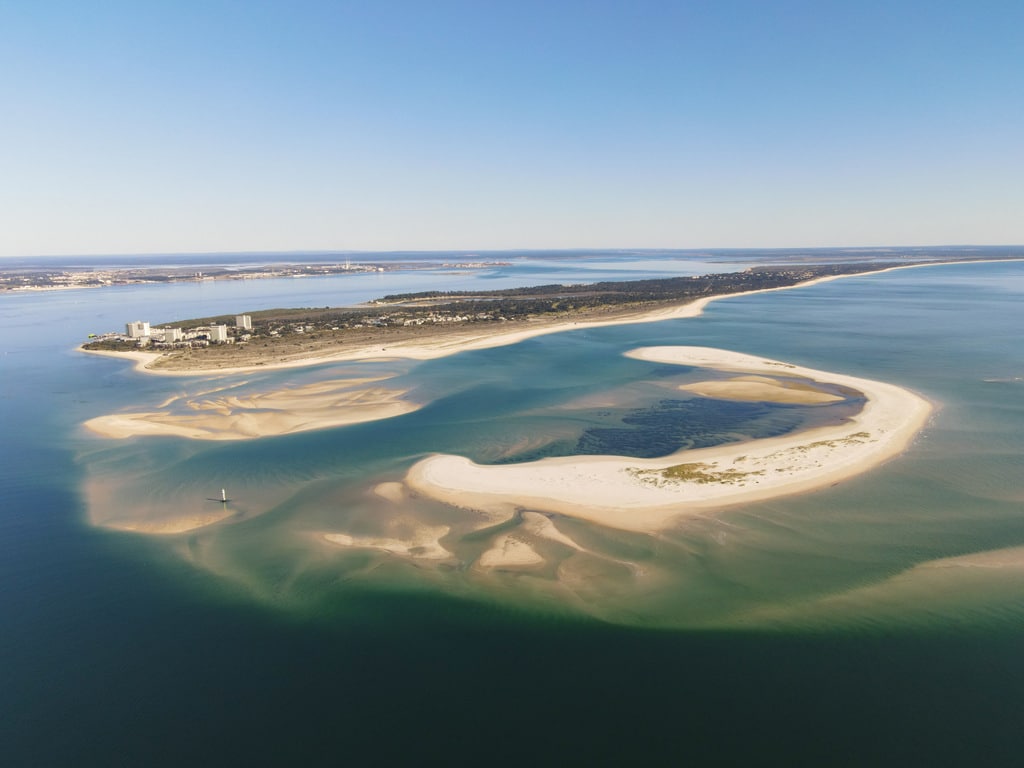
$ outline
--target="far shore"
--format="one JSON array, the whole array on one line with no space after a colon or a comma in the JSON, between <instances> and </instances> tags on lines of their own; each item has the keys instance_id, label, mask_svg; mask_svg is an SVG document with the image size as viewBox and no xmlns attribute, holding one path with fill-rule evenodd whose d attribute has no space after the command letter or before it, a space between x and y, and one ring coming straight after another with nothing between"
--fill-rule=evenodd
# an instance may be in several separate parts
<instances>
[{"instance_id":1,"label":"far shore","mask_svg":"<svg viewBox=\"0 0 1024 768\"><path fill-rule=\"evenodd\" d=\"M271 358L240 366L167 368L154 367L165 354L156 352L88 350L79 345L78 350L90 354L135 361L135 371L162 376L199 376L228 375L270 370L304 367L329 363L395 359L430 360L470 351L512 345L531 338L573 330L654 322L700 316L710 302L754 294L806 287L847 277L855 277L913 268L967 262L937 262L933 264L900 265L877 270L850 274L824 276L793 285L702 297L684 304L663 306L636 313L618 313L599 319L540 319L517 322L514 330L503 330L501 325L460 329L425 338L420 333L412 338L398 338L381 342L357 344L336 351L284 359Z\"/></svg>"},{"instance_id":2,"label":"far shore","mask_svg":"<svg viewBox=\"0 0 1024 768\"><path fill-rule=\"evenodd\" d=\"M617 456L578 456L549 458L522 464L480 465L458 455L438 455L421 460L409 470L405 481L413 492L456 506L487 511L529 509L575 517L614 528L649 533L665 529L681 516L823 488L865 472L903 452L927 421L933 406L915 393L891 384L811 369L726 350L695 347L653 347L634 350L626 356L644 360L766 376L800 377L861 392L867 401L860 412L844 423L778 437L700 449L686 449L659 459L639 459Z\"/></svg>"}]
</instances>

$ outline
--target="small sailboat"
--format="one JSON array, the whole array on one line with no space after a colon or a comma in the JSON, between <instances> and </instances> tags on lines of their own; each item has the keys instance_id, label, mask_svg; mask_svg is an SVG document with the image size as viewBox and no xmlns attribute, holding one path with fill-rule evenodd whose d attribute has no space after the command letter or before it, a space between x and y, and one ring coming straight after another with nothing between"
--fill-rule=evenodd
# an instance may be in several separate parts
<instances>
[{"instance_id":1,"label":"small sailboat","mask_svg":"<svg viewBox=\"0 0 1024 768\"><path fill-rule=\"evenodd\" d=\"M232 501L226 494L226 489L222 488L221 493L219 498L211 496L206 499L209 502L215 502L220 503L225 505Z\"/></svg>"}]
</instances>

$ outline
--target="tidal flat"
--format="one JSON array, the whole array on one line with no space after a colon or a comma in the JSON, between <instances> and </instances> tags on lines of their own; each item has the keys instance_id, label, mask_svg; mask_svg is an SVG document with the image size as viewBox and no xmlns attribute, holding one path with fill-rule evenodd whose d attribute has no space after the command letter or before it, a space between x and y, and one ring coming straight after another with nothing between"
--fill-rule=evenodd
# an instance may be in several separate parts
<instances>
[{"instance_id":1,"label":"tidal flat","mask_svg":"<svg viewBox=\"0 0 1024 768\"><path fill-rule=\"evenodd\" d=\"M1024 688L1019 550L1024 544L1019 458L1024 452L1021 265L1006 263L941 266L844 279L815 286L712 303L701 317L577 330L431 360L385 360L194 379L141 375L126 362L74 352L81 335L163 308L162 316L204 317L226 306L320 305L415 289L395 275L125 288L110 302L101 290L1 297L0 412L3 417L0 594L5 629L0 635L0 750L9 764L331 763L343 741L345 758L401 764L417 749L454 751L453 764L501 751L510 760L605 764L674 762L681 754L696 764L1015 764L1020 752L1019 706ZM842 422L863 407L854 393L773 373L765 377L826 391L844 400L810 404L708 398L686 387L747 375L626 358L629 349L703 346L899 386L934 403L932 415L906 451L871 470L818 490L701 512L653 535L527 509L494 520L429 498L411 500L403 479L416 463L441 453L500 468L561 456L664 456L674 450L761 440ZM81 426L102 415L191 408L187 404L301 388L342 379L376 379L422 407L393 418L251 439L201 440L169 435L104 438ZM472 277L495 284L573 281L641 264L616 255L580 267L523 264ZM117 522L221 515L220 488L234 501L221 522L174 534L127 530ZM533 566L521 540L547 561ZM451 275L420 273L442 287Z\"/></svg>"},{"instance_id":2,"label":"tidal flat","mask_svg":"<svg viewBox=\"0 0 1024 768\"><path fill-rule=\"evenodd\" d=\"M949 367L933 359L916 361L923 367L892 370L892 345L870 343L868 315L886 306L885 286L956 270L1011 270L1014 265L949 265L834 280L778 292L729 297L672 320L561 331L500 348L470 350L424 362L393 360L341 361L308 369L204 377L193 387L176 380L176 399L200 415L111 414L90 422L119 426L106 434L124 441L93 442L83 456L91 521L110 528L170 535L168 545L200 570L231 576L256 594L267 594L260 563L287 570L300 589L273 592L280 607L334 603L350 588L410 589L651 627L722 627L799 622L831 605L863 605L864 582L892 582L892 565L843 578L853 542L866 535L832 501L852 488L867 492L913 463L952 404L933 390L928 366ZM207 433L232 431L243 443L214 450L145 433L198 417ZM842 305L806 323L814 338L832 333L829 371L789 361L814 361L794 329L818 300ZM338 404L336 390L366 393L359 385L385 380L395 394L382 397L394 410L362 411L364 423L341 427L348 404L360 411L359 396ZM786 537L774 531L777 518L750 510L809 508L828 509ZM272 404L292 409L286 431L239 431L236 408L248 406L269 423L282 421ZM760 584L776 584L777 591L722 590L723 573L756 571L761 562ZM784 556L797 573L815 563L821 574L787 584L773 565ZM827 522L844 534L805 551L804 537ZM926 579L935 558L908 559L896 569ZM153 455L146 470L119 470L122 454ZM874 306L866 307L860 285L880 286ZM296 415L306 394L315 403L307 419ZM232 503L219 506L215 492L230 485ZM789 349L792 355L775 359L762 350ZM865 529L899 522L883 515ZM178 456L171 464L158 458L167 450ZM341 580L323 591L305 586ZM691 346L698 339L730 347Z\"/></svg>"}]
</instances>

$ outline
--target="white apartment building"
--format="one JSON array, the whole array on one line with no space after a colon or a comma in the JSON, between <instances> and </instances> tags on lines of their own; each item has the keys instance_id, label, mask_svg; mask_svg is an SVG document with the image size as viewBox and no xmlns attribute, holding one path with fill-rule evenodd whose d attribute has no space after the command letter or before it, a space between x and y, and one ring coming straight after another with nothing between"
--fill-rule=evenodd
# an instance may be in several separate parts
<instances>
[{"instance_id":1,"label":"white apartment building","mask_svg":"<svg viewBox=\"0 0 1024 768\"><path fill-rule=\"evenodd\" d=\"M151 337L150 322L135 321L126 324L126 335L131 338L138 338Z\"/></svg>"},{"instance_id":2,"label":"white apartment building","mask_svg":"<svg viewBox=\"0 0 1024 768\"><path fill-rule=\"evenodd\" d=\"M243 314L244 315L238 315L235 317L236 327L240 329L251 330L252 328L252 323L251 316Z\"/></svg>"},{"instance_id":3,"label":"white apartment building","mask_svg":"<svg viewBox=\"0 0 1024 768\"><path fill-rule=\"evenodd\" d=\"M211 343L219 343L227 342L228 338L227 327L226 325L210 325L209 337Z\"/></svg>"}]
</instances>

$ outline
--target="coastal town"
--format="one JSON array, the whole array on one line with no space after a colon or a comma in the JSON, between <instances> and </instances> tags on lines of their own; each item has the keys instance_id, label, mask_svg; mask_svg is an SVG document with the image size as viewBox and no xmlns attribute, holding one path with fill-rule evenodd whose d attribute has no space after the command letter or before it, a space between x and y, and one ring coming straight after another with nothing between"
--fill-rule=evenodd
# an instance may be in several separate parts
<instances>
[{"instance_id":1,"label":"coastal town","mask_svg":"<svg viewBox=\"0 0 1024 768\"><path fill-rule=\"evenodd\" d=\"M505 322L509 319L496 312L477 312L470 314L439 310L391 312L348 310L325 310L276 310L158 325L142 320L127 322L124 330L90 334L82 349L89 351L123 351L144 350L155 352L187 351L234 345L238 351L255 340L261 341L262 346L279 348L291 338L292 343L311 349L328 339L339 339L345 333L351 338L363 332L409 329L451 327L473 322Z\"/></svg>"},{"instance_id":2,"label":"coastal town","mask_svg":"<svg viewBox=\"0 0 1024 768\"><path fill-rule=\"evenodd\" d=\"M184 266L124 267L83 267L75 266L6 268L0 271L0 292L41 291L111 287L193 281L242 280L315 277L432 269L467 270L506 266L507 262L478 260L471 256L462 261L385 261L369 263L354 262L350 259L333 263L290 263L263 265L212 265L204 267Z\"/></svg>"},{"instance_id":3,"label":"coastal town","mask_svg":"<svg viewBox=\"0 0 1024 768\"><path fill-rule=\"evenodd\" d=\"M101 335L89 334L90 344L101 345L114 349L121 347L162 350L207 347L212 344L230 344L248 342L252 336L252 319L250 315L236 315L233 325L229 327L226 323L214 323L186 328L178 326L151 327L151 322L139 320L126 323L124 333L110 332Z\"/></svg>"}]
</instances>

